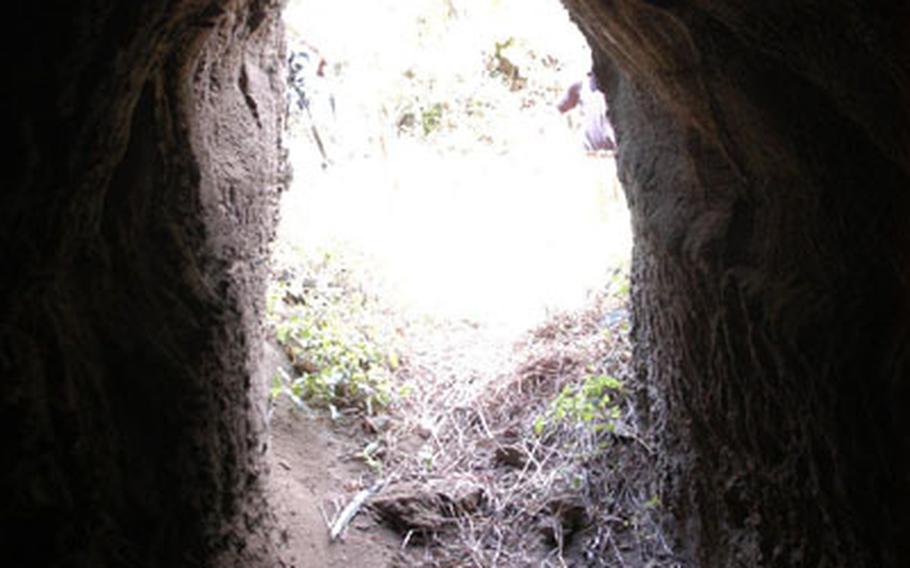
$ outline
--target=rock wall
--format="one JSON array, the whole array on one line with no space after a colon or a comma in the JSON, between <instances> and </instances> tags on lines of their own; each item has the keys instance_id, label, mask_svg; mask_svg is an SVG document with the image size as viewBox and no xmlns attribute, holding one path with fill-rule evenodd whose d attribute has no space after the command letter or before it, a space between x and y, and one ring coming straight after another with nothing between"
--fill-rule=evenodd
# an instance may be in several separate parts
<instances>
[{"instance_id":1,"label":"rock wall","mask_svg":"<svg viewBox=\"0 0 910 568\"><path fill-rule=\"evenodd\" d=\"M634 332L638 373L648 386L642 415L659 430L664 455L659 461L668 523L688 564L704 566L903 566L908 564L908 425L902 402L908 395L908 282L910 195L907 30L910 14L901 2L798 1L756 3L713 0L689 2L564 0L596 51L597 73L606 87L619 140L619 168L632 213L635 244L633 267Z\"/></svg>"},{"instance_id":2,"label":"rock wall","mask_svg":"<svg viewBox=\"0 0 910 568\"><path fill-rule=\"evenodd\" d=\"M115 2L69 2L52 10L41 4L17 4L14 25L28 32L5 37L17 59L11 79L17 89L3 94L3 107L12 110L7 136L13 140L14 157L0 202L0 239L4 253L4 277L0 286L0 366L5 380L0 401L0 426L13 443L6 448L0 486L7 566L272 566L271 518L261 491L265 395L258 373L266 247L274 228L278 194L286 182L282 156L284 81L281 0L256 0Z\"/></svg>"},{"instance_id":3,"label":"rock wall","mask_svg":"<svg viewBox=\"0 0 910 568\"><path fill-rule=\"evenodd\" d=\"M687 564L706 566L910 566L908 527L908 370L910 170L907 7L898 1L796 0L769 2L630 0L564 0L594 47L599 78L608 91L620 146L619 161L636 234L634 277L636 359L647 386L644 418L657 427L664 452L659 464L668 521ZM58 5L16 3L3 41L11 63L1 100L14 159L5 169L0 215L4 275L0 284L0 429L8 436L0 485L4 563L15 566L272 566L271 517L261 492L264 418L258 364L266 245L272 233L278 195L287 178L282 158L284 68L279 0L80 0Z\"/></svg>"}]
</instances>

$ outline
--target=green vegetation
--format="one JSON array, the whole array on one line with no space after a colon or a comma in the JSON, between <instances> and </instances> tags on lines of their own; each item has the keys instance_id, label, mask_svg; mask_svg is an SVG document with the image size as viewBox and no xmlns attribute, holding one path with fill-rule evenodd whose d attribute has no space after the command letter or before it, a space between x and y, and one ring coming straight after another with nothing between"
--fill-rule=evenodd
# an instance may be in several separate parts
<instances>
[{"instance_id":1,"label":"green vegetation","mask_svg":"<svg viewBox=\"0 0 910 568\"><path fill-rule=\"evenodd\" d=\"M550 426L568 425L569 426L582 425L596 432L616 430L614 422L620 417L618 394L622 392L622 384L618 379L607 375L588 375L578 384L566 384L551 404L547 412L537 417L533 426L535 434L539 436Z\"/></svg>"},{"instance_id":2,"label":"green vegetation","mask_svg":"<svg viewBox=\"0 0 910 568\"><path fill-rule=\"evenodd\" d=\"M586 44L578 34L544 34L534 20L567 18L561 8L529 7L524 0L471 0L455 4L449 0L424 0L417 2L378 0L363 5L360 17L372 23L353 40L343 32L351 29L347 4L317 0L291 0L287 14L318 13L319 17L290 17L288 24L289 50L310 52L313 45L327 62L323 77L315 77L314 64L305 83L315 104L311 116L292 116L291 121L297 137L308 139L313 121L335 160L348 156L381 156L398 141L432 141L441 152L475 153L490 150L505 153L527 138L528 123L558 132L568 125L552 107L576 73L590 67ZM357 127L356 135L345 135L345 129ZM331 95L332 105L318 103Z\"/></svg>"},{"instance_id":3,"label":"green vegetation","mask_svg":"<svg viewBox=\"0 0 910 568\"><path fill-rule=\"evenodd\" d=\"M273 383L273 396L287 395L299 405L306 403L330 408L333 412L342 409L355 409L371 414L393 402L391 375L399 367L399 354L388 332L376 326L378 305L352 277L351 262L335 253L307 254L303 251L295 251L296 268L284 268L280 277L272 283L268 298L268 313L277 341L289 358L294 372L292 376L282 370L275 375Z\"/></svg>"},{"instance_id":4,"label":"green vegetation","mask_svg":"<svg viewBox=\"0 0 910 568\"><path fill-rule=\"evenodd\" d=\"M526 55L518 51L515 38L510 36L504 41L495 41L493 53L489 58L487 62L487 68L491 77L496 77L501 78L510 91L517 91L522 89L526 86L528 81L526 77L522 76L521 68L512 60L516 55L519 57ZM529 51L528 55L533 58L537 55L527 46L523 45L524 48ZM509 55L509 51L515 52L511 58Z\"/></svg>"},{"instance_id":5,"label":"green vegetation","mask_svg":"<svg viewBox=\"0 0 910 568\"><path fill-rule=\"evenodd\" d=\"M430 134L441 126L444 110L447 105L438 102L421 109L421 123L424 136L426 136Z\"/></svg>"}]
</instances>

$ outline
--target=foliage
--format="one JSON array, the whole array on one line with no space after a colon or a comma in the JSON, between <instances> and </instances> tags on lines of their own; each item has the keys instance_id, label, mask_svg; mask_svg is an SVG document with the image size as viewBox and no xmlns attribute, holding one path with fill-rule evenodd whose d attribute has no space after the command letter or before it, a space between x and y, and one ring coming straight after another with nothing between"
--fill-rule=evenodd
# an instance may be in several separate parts
<instances>
[{"instance_id":1,"label":"foliage","mask_svg":"<svg viewBox=\"0 0 910 568\"><path fill-rule=\"evenodd\" d=\"M340 408L355 408L371 414L392 402L391 375L399 364L399 353L375 323L375 299L364 293L363 287L354 282L346 262L335 254L327 252L312 258L303 253L298 261L299 270L284 269L284 277L274 281L269 292L269 318L277 340L289 358L294 371L293 377L280 372L274 377L273 396L285 394L298 404L305 402L328 407L334 411Z\"/></svg>"},{"instance_id":2,"label":"foliage","mask_svg":"<svg viewBox=\"0 0 910 568\"><path fill-rule=\"evenodd\" d=\"M491 77L497 77L502 79L510 91L519 91L527 85L527 78L522 75L520 66L513 61L514 55L510 56L509 51L517 51L515 36L510 36L505 41L494 41L494 49L492 54L487 61L487 68Z\"/></svg>"},{"instance_id":3,"label":"foliage","mask_svg":"<svg viewBox=\"0 0 910 568\"><path fill-rule=\"evenodd\" d=\"M431 139L439 150L466 154L491 150L500 153L525 140L528 123L563 129L566 125L552 107L568 84L567 71L590 67L588 47L564 14L519 0L498 1L474 0L455 3L449 0L424 0L406 3L395 0L377 0L364 9L373 23L357 41L351 40L349 18L344 9L325 0L295 0L291 5L312 6L308 13L320 16L290 21L289 50L302 52L306 44L316 45L328 62L324 77L307 83L318 102L321 88L338 106L338 116L316 105L310 117L293 107L291 120L297 136L306 139L311 135L311 121L316 123L321 137L336 143L332 155L381 156L400 139L404 144ZM555 20L549 34L543 39L533 23L544 15Z\"/></svg>"},{"instance_id":4,"label":"foliage","mask_svg":"<svg viewBox=\"0 0 910 568\"><path fill-rule=\"evenodd\" d=\"M437 102L421 110L421 123L423 128L423 132L425 136L429 134L440 127L442 120L444 105Z\"/></svg>"},{"instance_id":5,"label":"foliage","mask_svg":"<svg viewBox=\"0 0 910 568\"><path fill-rule=\"evenodd\" d=\"M613 269L609 277L607 284L607 289L611 295L626 302L630 295L631 288L630 285L630 272L627 259L619 266Z\"/></svg>"},{"instance_id":6,"label":"foliage","mask_svg":"<svg viewBox=\"0 0 910 568\"><path fill-rule=\"evenodd\" d=\"M590 428L595 432L615 430L614 421L619 418L618 395L622 389L622 383L617 379L608 375L587 375L579 385L567 384L551 403L547 412L537 417L534 423L534 434L541 435L548 426L557 426L563 424L571 426L581 425Z\"/></svg>"}]
</instances>

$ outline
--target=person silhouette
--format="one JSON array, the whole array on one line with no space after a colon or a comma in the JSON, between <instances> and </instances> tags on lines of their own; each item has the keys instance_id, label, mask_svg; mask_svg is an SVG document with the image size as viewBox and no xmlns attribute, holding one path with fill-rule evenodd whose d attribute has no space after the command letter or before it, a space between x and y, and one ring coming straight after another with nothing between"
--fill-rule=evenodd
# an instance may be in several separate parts
<instances>
[{"instance_id":1,"label":"person silhouette","mask_svg":"<svg viewBox=\"0 0 910 568\"><path fill-rule=\"evenodd\" d=\"M557 109L563 114L577 108L581 111L584 138L583 143L586 150L590 152L599 152L603 151L612 152L616 150L615 136L613 128L607 115L607 105L605 97L598 87L596 79L592 72L588 72L586 78L571 84L557 105Z\"/></svg>"},{"instance_id":2,"label":"person silhouette","mask_svg":"<svg viewBox=\"0 0 910 568\"><path fill-rule=\"evenodd\" d=\"M296 50L291 51L288 62L289 88L288 92L293 111L302 113L309 127L309 132L321 156L321 165L324 170L332 163L327 151L323 130L335 119L335 100L326 77L327 61L316 47L304 40L296 40Z\"/></svg>"}]
</instances>

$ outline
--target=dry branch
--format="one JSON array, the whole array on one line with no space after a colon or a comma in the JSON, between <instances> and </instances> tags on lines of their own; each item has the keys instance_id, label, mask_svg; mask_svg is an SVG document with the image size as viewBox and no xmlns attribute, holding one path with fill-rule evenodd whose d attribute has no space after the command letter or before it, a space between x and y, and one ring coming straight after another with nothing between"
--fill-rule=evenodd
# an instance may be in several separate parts
<instances>
[{"instance_id":1,"label":"dry branch","mask_svg":"<svg viewBox=\"0 0 910 568\"><path fill-rule=\"evenodd\" d=\"M346 505L332 525L330 531L330 541L335 541L343 532L359 511L368 500L382 490L388 481L383 480L379 480L369 487L358 492L352 500Z\"/></svg>"}]
</instances>

